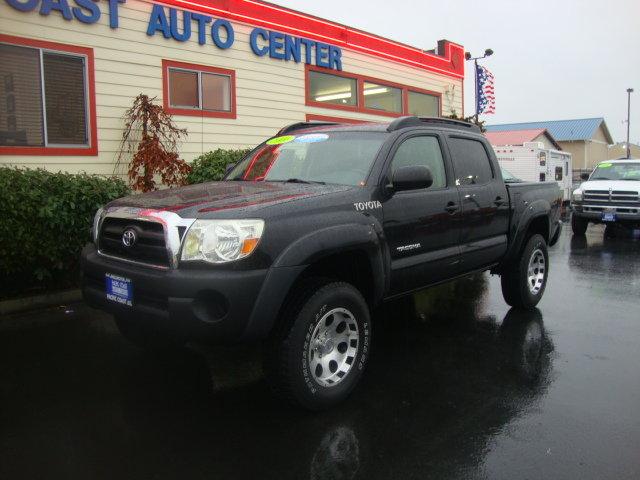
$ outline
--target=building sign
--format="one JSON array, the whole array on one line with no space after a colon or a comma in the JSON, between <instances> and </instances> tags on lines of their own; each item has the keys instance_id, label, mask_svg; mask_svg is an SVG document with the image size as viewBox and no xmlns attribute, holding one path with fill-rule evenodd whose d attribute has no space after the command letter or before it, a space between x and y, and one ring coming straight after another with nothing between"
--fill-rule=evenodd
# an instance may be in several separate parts
<instances>
[{"instance_id":1,"label":"building sign","mask_svg":"<svg viewBox=\"0 0 640 480\"><path fill-rule=\"evenodd\" d=\"M146 32L148 36L161 35L168 39L184 42L197 37L199 45L212 44L221 49L230 49L236 40L233 25L227 19L215 19L209 15L186 11L154 4L150 15ZM256 56L268 56L276 60L302 62L336 70L342 70L342 52L339 47L325 43L255 27L250 34L250 48ZM5 0L11 7L22 12L38 11L40 15L58 14L68 21L76 20L86 24L94 24L100 20L102 13L97 3L92 0ZM114 29L118 27L118 6L127 0L108 0L109 27Z\"/></svg>"}]
</instances>

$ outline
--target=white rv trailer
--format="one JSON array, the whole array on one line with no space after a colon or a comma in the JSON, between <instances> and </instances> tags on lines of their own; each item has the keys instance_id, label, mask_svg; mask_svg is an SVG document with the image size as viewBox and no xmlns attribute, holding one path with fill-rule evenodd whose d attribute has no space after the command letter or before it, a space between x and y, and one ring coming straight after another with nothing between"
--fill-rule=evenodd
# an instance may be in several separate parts
<instances>
[{"instance_id":1,"label":"white rv trailer","mask_svg":"<svg viewBox=\"0 0 640 480\"><path fill-rule=\"evenodd\" d=\"M526 142L521 146L493 146L500 165L516 177L528 182L548 181L555 180L563 191L565 201L570 201L572 186L572 158L570 153L553 149L546 149L543 142Z\"/></svg>"}]
</instances>

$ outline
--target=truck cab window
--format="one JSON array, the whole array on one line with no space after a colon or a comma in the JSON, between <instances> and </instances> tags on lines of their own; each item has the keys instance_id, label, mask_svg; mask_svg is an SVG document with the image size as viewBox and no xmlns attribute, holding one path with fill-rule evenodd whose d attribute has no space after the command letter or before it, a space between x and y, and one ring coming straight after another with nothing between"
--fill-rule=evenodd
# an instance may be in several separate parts
<instances>
[{"instance_id":1,"label":"truck cab window","mask_svg":"<svg viewBox=\"0 0 640 480\"><path fill-rule=\"evenodd\" d=\"M433 136L417 136L405 140L399 147L395 153L392 163L392 174L398 168L408 166L424 165L430 170L433 177L433 185L429 188L442 188L446 186L446 176L444 164L440 146L437 138Z\"/></svg>"},{"instance_id":2,"label":"truck cab window","mask_svg":"<svg viewBox=\"0 0 640 480\"><path fill-rule=\"evenodd\" d=\"M472 139L449 137L449 145L452 155L456 178L456 184L461 186L480 185L491 182L494 176L489 157L482 143Z\"/></svg>"}]
</instances>

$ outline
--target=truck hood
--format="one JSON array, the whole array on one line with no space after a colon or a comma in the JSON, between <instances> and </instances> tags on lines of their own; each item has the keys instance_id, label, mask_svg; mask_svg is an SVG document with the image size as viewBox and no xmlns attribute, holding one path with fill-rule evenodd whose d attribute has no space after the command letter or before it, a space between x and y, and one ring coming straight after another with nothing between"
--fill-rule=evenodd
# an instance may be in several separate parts
<instances>
[{"instance_id":1,"label":"truck hood","mask_svg":"<svg viewBox=\"0 0 640 480\"><path fill-rule=\"evenodd\" d=\"M351 186L291 183L281 182L260 182L224 181L222 182L211 182L179 188L163 190L125 197L109 203L107 207L128 207L173 212L184 218L202 218L229 217L246 218L258 210L292 201L346 191L356 188Z\"/></svg>"},{"instance_id":2,"label":"truck hood","mask_svg":"<svg viewBox=\"0 0 640 480\"><path fill-rule=\"evenodd\" d=\"M606 190L613 189L611 190L633 191L637 192L640 191L640 181L610 180L595 180L593 181L588 181L584 182L580 185L579 190Z\"/></svg>"}]
</instances>

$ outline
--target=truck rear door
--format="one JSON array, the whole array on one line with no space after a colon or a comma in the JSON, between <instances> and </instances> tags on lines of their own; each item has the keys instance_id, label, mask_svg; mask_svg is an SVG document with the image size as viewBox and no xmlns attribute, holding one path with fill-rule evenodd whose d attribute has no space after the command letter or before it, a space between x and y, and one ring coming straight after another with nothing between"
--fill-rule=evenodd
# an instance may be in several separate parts
<instances>
[{"instance_id":1,"label":"truck rear door","mask_svg":"<svg viewBox=\"0 0 640 480\"><path fill-rule=\"evenodd\" d=\"M507 236L509 225L510 206L507 190L500 173L497 163L488 150L488 145L480 139L460 135L450 134L447 139L455 174L456 184L460 194L462 210L459 241L461 252L461 272L472 271L498 262L507 251L508 243Z\"/></svg>"}]
</instances>

